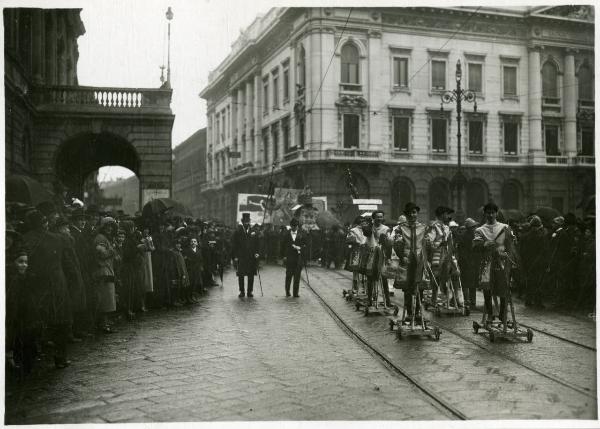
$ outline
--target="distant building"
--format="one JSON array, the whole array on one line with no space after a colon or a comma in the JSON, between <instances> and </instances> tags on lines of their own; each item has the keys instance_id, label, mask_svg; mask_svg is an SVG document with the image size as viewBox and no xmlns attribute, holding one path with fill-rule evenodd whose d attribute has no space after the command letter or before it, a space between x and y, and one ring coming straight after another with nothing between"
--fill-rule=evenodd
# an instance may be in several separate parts
<instances>
[{"instance_id":1,"label":"distant building","mask_svg":"<svg viewBox=\"0 0 600 429\"><path fill-rule=\"evenodd\" d=\"M142 208L139 207L139 180L135 175L124 179L119 179L107 182L102 182L99 184L101 192L101 196L96 203L105 210L115 212L122 209L127 215L133 215Z\"/></svg>"},{"instance_id":2,"label":"distant building","mask_svg":"<svg viewBox=\"0 0 600 429\"><path fill-rule=\"evenodd\" d=\"M529 7L275 8L255 20L240 36L227 57L209 76L209 83L200 94L207 102L207 182L203 187L208 212L233 224L237 192L264 192L274 164L273 177L279 187L303 188L308 185L316 195L327 195L329 206L347 219L350 203L346 171L350 169L359 197L381 199L388 217L397 218L407 200L420 205L423 218L431 218L436 205L458 206L457 188L457 103L441 104L443 92L455 89L457 62L462 64L461 85L476 94L478 109L474 111L474 103L463 101L462 110L463 216L477 216L479 208L491 198L505 209L519 209L526 213L540 206L551 206L563 212L576 210L577 205L595 192L594 81L594 9L590 6ZM229 156L241 151L241 159Z\"/></svg>"},{"instance_id":3,"label":"distant building","mask_svg":"<svg viewBox=\"0 0 600 429\"><path fill-rule=\"evenodd\" d=\"M193 134L173 149L173 192L174 198L191 209L195 217L206 217L207 213L206 208L206 203L201 195L201 187L206 181L206 128L202 128Z\"/></svg>"}]
</instances>

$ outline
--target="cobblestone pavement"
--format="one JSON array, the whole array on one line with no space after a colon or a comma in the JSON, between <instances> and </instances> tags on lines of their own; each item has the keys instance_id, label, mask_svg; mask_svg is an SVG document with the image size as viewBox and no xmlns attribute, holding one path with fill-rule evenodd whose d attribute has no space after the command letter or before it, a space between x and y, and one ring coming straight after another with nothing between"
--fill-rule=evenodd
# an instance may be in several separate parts
<instances>
[{"instance_id":1,"label":"cobblestone pavement","mask_svg":"<svg viewBox=\"0 0 600 429\"><path fill-rule=\"evenodd\" d=\"M453 418L447 412L403 378L390 371L342 330L324 309L316 297L303 286L298 299L284 297L282 267L265 267L261 273L265 296L261 297L257 281L254 299L237 299L237 281L230 272L226 275L224 288L214 287L200 304L193 307L147 313L142 320L120 326L118 333L74 345L71 351L72 366L64 370L51 369L48 362L41 363L37 377L31 377L19 385L8 384L5 401L5 420L7 424L138 422L269 420L430 420ZM468 376L490 406L506 394L489 384L499 377L481 380L490 365L481 358L480 368ZM442 373L456 359L452 354L460 351L460 346L452 346L438 356L435 366ZM404 359L427 355L423 345L406 352ZM552 397L562 406L560 387L553 386L556 391ZM578 415L591 415L591 411L581 404ZM546 404L550 398L543 396L535 404ZM565 415L577 415L574 405ZM326 285L332 290L339 289L339 283ZM336 301L341 301L336 290ZM572 402L580 397L573 395Z\"/></svg>"},{"instance_id":2,"label":"cobblestone pavement","mask_svg":"<svg viewBox=\"0 0 600 429\"><path fill-rule=\"evenodd\" d=\"M350 275L346 272L311 268L309 274L310 284L324 299L353 329L366 338L381 352L416 379L433 390L471 419L597 419L596 392L596 352L536 332L533 343L505 341L490 344L488 340L473 333L470 320L478 320L482 313L476 313L469 317L437 317L434 321L441 325L443 332L439 342L423 339L397 340L394 333L389 331L388 318L375 315L367 317L361 312L355 311L354 305L342 299L342 289L351 287ZM558 334L567 334L576 330L595 336L595 325L589 321L548 312L527 317L539 327ZM444 330L444 325L462 335L458 336ZM401 292L392 299L401 306ZM517 306L517 315L528 312L521 306ZM559 383L557 379L574 386L576 390ZM541 375L549 374L554 380Z\"/></svg>"}]
</instances>

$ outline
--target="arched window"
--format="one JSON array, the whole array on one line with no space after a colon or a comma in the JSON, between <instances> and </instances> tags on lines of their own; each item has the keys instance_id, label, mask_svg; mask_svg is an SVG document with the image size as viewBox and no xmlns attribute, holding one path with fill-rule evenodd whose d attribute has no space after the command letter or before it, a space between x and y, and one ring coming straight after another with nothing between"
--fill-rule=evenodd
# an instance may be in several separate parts
<instances>
[{"instance_id":1,"label":"arched window","mask_svg":"<svg viewBox=\"0 0 600 429\"><path fill-rule=\"evenodd\" d=\"M466 212L467 217L470 217L474 219L478 219L479 215L479 208L486 204L488 200L486 187L481 182L477 181L470 181L466 186L466 199L467 203Z\"/></svg>"},{"instance_id":2,"label":"arched window","mask_svg":"<svg viewBox=\"0 0 600 429\"><path fill-rule=\"evenodd\" d=\"M304 47L301 44L298 52L297 71L297 84L301 86L301 87L305 87L306 81L305 83L306 69L306 56Z\"/></svg>"},{"instance_id":3,"label":"arched window","mask_svg":"<svg viewBox=\"0 0 600 429\"><path fill-rule=\"evenodd\" d=\"M556 104L556 99L558 99L558 79L557 81L558 71L556 65L550 61L546 61L542 69L542 91L545 103L550 104Z\"/></svg>"},{"instance_id":4,"label":"arched window","mask_svg":"<svg viewBox=\"0 0 600 429\"><path fill-rule=\"evenodd\" d=\"M349 43L344 45L341 51L341 83L359 84L359 55L358 50L355 45Z\"/></svg>"},{"instance_id":5,"label":"arched window","mask_svg":"<svg viewBox=\"0 0 600 429\"><path fill-rule=\"evenodd\" d=\"M502 209L520 209L520 188L517 183L510 181L504 184L502 190Z\"/></svg>"},{"instance_id":6,"label":"arched window","mask_svg":"<svg viewBox=\"0 0 600 429\"><path fill-rule=\"evenodd\" d=\"M429 217L432 218L436 208L439 206L449 206L449 199L450 191L448 182L444 179L435 179L430 183L429 196Z\"/></svg>"},{"instance_id":7,"label":"arched window","mask_svg":"<svg viewBox=\"0 0 600 429\"><path fill-rule=\"evenodd\" d=\"M594 84L592 74L590 69L586 63L579 69L578 78L578 90L579 94L578 98L581 100L594 100Z\"/></svg>"},{"instance_id":8,"label":"arched window","mask_svg":"<svg viewBox=\"0 0 600 429\"><path fill-rule=\"evenodd\" d=\"M393 182L392 189L391 200L392 204L391 211L392 220L395 220L403 213L404 207L408 202L414 201L414 184L407 178L398 178Z\"/></svg>"}]
</instances>

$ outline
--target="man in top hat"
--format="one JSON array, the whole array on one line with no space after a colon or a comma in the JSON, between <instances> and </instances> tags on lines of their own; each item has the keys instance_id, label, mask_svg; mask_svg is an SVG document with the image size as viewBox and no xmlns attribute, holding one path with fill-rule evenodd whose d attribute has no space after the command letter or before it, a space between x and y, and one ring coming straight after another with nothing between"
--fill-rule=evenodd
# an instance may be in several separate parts
<instances>
[{"instance_id":1,"label":"man in top hat","mask_svg":"<svg viewBox=\"0 0 600 429\"><path fill-rule=\"evenodd\" d=\"M404 300L408 317L412 319L413 311L417 321L421 316L421 310L418 299L412 302L418 292L421 295L420 289L423 283L426 258L427 231L428 227L424 224L418 221L418 214L421 208L412 202L410 202L405 205L404 211L407 221L398 225L392 237L394 250L400 259L402 264L406 267L406 279L399 281L401 289L404 291Z\"/></svg>"},{"instance_id":2,"label":"man in top hat","mask_svg":"<svg viewBox=\"0 0 600 429\"><path fill-rule=\"evenodd\" d=\"M244 286L244 277L248 277L247 284L247 297L253 297L253 289L254 277L256 273L259 255L259 249L258 236L256 232L251 230L250 223L250 213L243 213L241 221L242 225L237 228L232 238L232 251L234 263L236 267L236 273L238 277L239 291L239 298L245 297L246 293Z\"/></svg>"},{"instance_id":3,"label":"man in top hat","mask_svg":"<svg viewBox=\"0 0 600 429\"><path fill-rule=\"evenodd\" d=\"M539 307L543 307L542 298L544 277L549 255L549 236L544 228L540 216L534 215L530 218L528 231L522 235L519 245L520 254L523 265L523 271L525 278L525 305L528 306L534 305Z\"/></svg>"},{"instance_id":4,"label":"man in top hat","mask_svg":"<svg viewBox=\"0 0 600 429\"><path fill-rule=\"evenodd\" d=\"M302 268L305 262L303 253L307 244L306 234L299 230L299 220L293 217L290 222L290 230L284 234L281 252L283 256L286 268L285 287L286 296L290 297L290 285L293 278L293 297L299 297L299 286Z\"/></svg>"}]
</instances>

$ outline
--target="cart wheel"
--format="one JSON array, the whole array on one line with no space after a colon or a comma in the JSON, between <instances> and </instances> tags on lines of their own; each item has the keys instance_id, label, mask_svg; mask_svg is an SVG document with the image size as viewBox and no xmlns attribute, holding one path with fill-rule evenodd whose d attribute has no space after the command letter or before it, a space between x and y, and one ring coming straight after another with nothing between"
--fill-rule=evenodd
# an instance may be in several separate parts
<instances>
[{"instance_id":1,"label":"cart wheel","mask_svg":"<svg viewBox=\"0 0 600 429\"><path fill-rule=\"evenodd\" d=\"M397 316L399 312L399 308L396 304L394 307L393 315L396 316Z\"/></svg>"},{"instance_id":2,"label":"cart wheel","mask_svg":"<svg viewBox=\"0 0 600 429\"><path fill-rule=\"evenodd\" d=\"M473 325L472 323L473 329L475 334L479 334L478 333L480 326L476 321L473 321Z\"/></svg>"},{"instance_id":3,"label":"cart wheel","mask_svg":"<svg viewBox=\"0 0 600 429\"><path fill-rule=\"evenodd\" d=\"M395 322L393 320L389 320L389 327L392 332L395 324Z\"/></svg>"},{"instance_id":4,"label":"cart wheel","mask_svg":"<svg viewBox=\"0 0 600 429\"><path fill-rule=\"evenodd\" d=\"M470 314L470 309L468 306L464 308L464 312L465 316L469 316Z\"/></svg>"},{"instance_id":5,"label":"cart wheel","mask_svg":"<svg viewBox=\"0 0 600 429\"><path fill-rule=\"evenodd\" d=\"M365 306L365 308L364 312L365 316L368 316L369 314L369 307L367 306Z\"/></svg>"},{"instance_id":6,"label":"cart wheel","mask_svg":"<svg viewBox=\"0 0 600 429\"><path fill-rule=\"evenodd\" d=\"M532 342L533 336L533 331L531 329L527 329L527 340L530 344Z\"/></svg>"},{"instance_id":7,"label":"cart wheel","mask_svg":"<svg viewBox=\"0 0 600 429\"><path fill-rule=\"evenodd\" d=\"M437 327L435 327L434 330L434 336L436 341L439 341L440 336L441 332L441 330Z\"/></svg>"},{"instance_id":8,"label":"cart wheel","mask_svg":"<svg viewBox=\"0 0 600 429\"><path fill-rule=\"evenodd\" d=\"M489 334L489 338L491 343L495 342L495 336L494 332L490 331Z\"/></svg>"}]
</instances>

